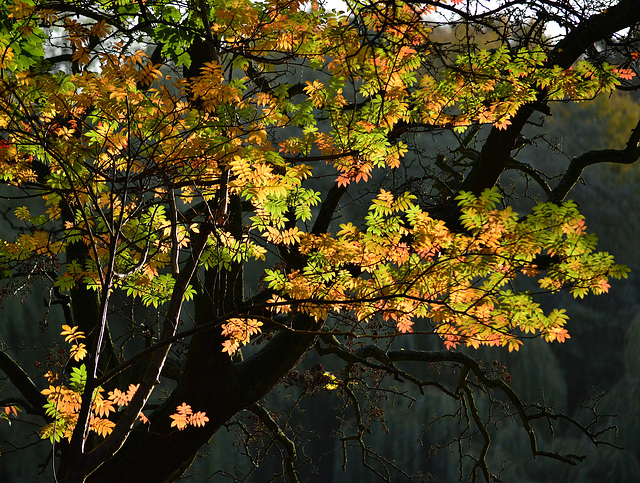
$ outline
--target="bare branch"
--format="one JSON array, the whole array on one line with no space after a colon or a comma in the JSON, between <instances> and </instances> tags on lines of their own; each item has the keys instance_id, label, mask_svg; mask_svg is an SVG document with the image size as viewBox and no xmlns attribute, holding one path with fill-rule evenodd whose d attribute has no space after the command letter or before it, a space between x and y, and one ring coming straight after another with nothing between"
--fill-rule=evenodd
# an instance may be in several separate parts
<instances>
[{"instance_id":1,"label":"bare branch","mask_svg":"<svg viewBox=\"0 0 640 483\"><path fill-rule=\"evenodd\" d=\"M607 149L590 151L572 159L568 168L558 184L549 195L549 201L556 203L561 203L573 187L580 178L585 169L589 166L602 163L623 164L634 164L640 157L640 148L638 144L640 141L640 120L633 130L625 149L618 150L612 149Z\"/></svg>"},{"instance_id":2,"label":"bare branch","mask_svg":"<svg viewBox=\"0 0 640 483\"><path fill-rule=\"evenodd\" d=\"M43 395L30 377L19 364L4 351L0 351L0 368L9 378L13 384L20 392L29 403L25 408L30 414L36 414L45 418L44 406L47 402L47 398Z\"/></svg>"},{"instance_id":3,"label":"bare branch","mask_svg":"<svg viewBox=\"0 0 640 483\"><path fill-rule=\"evenodd\" d=\"M276 439L285 446L286 456L284 460L285 466L285 470L290 482L295 483L299 482L295 466L295 461L297 457L297 453L295 444L284 432L266 409L257 403L250 405L247 409L259 417L262 422L272 433Z\"/></svg>"}]
</instances>

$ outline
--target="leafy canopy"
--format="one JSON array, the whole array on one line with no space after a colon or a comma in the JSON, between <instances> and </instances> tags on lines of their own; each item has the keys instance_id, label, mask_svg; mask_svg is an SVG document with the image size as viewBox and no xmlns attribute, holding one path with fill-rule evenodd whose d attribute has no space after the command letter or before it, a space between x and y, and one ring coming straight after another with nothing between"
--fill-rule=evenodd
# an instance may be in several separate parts
<instances>
[{"instance_id":1,"label":"leafy canopy","mask_svg":"<svg viewBox=\"0 0 640 483\"><path fill-rule=\"evenodd\" d=\"M570 290L576 298L608 291L610 277L626 276L626 269L599 251L574 203L542 204L522 219L509 208L501 209L498 190L457 193L460 226L453 227L429 213L414 195L378 181L402 166L409 147L399 134L413 126L465 133L469 127L486 124L504 131L522 106L540 99L579 100L612 90L631 74L606 63L595 65L583 59L568 70L551 64L542 46L468 50L443 67L434 58L430 27L422 19L436 8L396 2L381 4L347 1L351 14L329 11L317 2L213 0L192 8L177 2L97 2L81 16L40 1L1 2L0 49L0 179L15 192L37 199L38 203L13 208L21 232L0 242L0 266L5 277L36 273L49 281L58 294L95 294L102 316L82 330L68 321L62 328L75 362L66 387L57 373L48 375L46 415L55 420L43 428L43 438L80 440L90 429L120 447L154 387L179 326L182 304L206 295L199 273L239 273L239 266L259 261L265 293L218 310L219 350L231 355L263 330L293 330L294 315L304 315L325 332L353 336L394 336L399 333L435 332L447 347L489 345L518 350L523 335L534 334L550 342L569 339L564 310L543 311L531 291L517 290L516 278L532 277L540 291ZM127 393L115 388L104 398L99 365L110 322L109 307L117 297L160 311L166 317L157 335L162 343L142 381L131 380ZM374 185L365 218L332 222L341 193L360 190L367 183ZM172 417L171 427L200 426L208 420L204 412L193 413L186 400ZM129 404L120 433L116 428L115 408ZM89 346L80 341L91 331L96 340Z\"/></svg>"},{"instance_id":2,"label":"leafy canopy","mask_svg":"<svg viewBox=\"0 0 640 483\"><path fill-rule=\"evenodd\" d=\"M496 211L497 192L458 196L463 233L454 233L423 211L409 194L394 195L382 189L371 205L363 227L348 223L335 234L309 232L305 227L322 195L304 182L320 169L309 163L307 153L320 153L332 167L338 187L369 180L374 169L397 168L407 148L402 141L390 142L390 133L399 122L454 126L462 130L473 121L504 127L520 106L534 100L542 87L554 98L585 98L614 87L620 76L612 66L594 66L583 60L568 72L545 66L546 54L540 47L509 52L505 48L458 56L453 67L431 75L420 69L429 53L429 29L416 19L422 13L400 3L393 13L397 22L391 25L377 11L354 8L377 42L363 45L349 18L314 6L310 11L294 4L282 12L276 4L241 1L216 5L212 31L223 35L228 58L206 62L194 77L175 79L143 52L120 42L106 42L113 28L106 23L74 21L25 1L8 6L14 26L5 45L0 120L5 133L0 155L1 177L10 184L39 191L48 209L34 216L26 206L14 211L27 230L15 240L4 241L0 256L7 271L30 258L58 259L74 242L89 246L90 256L82 265L72 258L53 284L66 291L81 283L95 290L116 289L157 308L172 298L176 274L167 272L176 253L188 248L200 223L217 223L200 260L206 268L224 268L253 259L263 259L269 247L295 247L306 259L296 271L269 269L265 281L273 292L275 308L306 312L321 320L331 311L350 310L360 323L377 313L396 323L398 331L409 332L416 318L430 318L448 345L519 345L513 328L541 334L549 341L566 338L562 311L545 316L529 294L514 293L507 287L519 272L535 276L537 255L553 255L560 259L539 282L541 288L554 290L568 286L576 296L607 291L607 276L625 273L607 254L594 254L595 239L587 234L574 205L542 205L522 221L511 210ZM188 42L166 23L186 18L176 6L158 2L146 11L159 20L150 35L162 43L162 52L189 66ZM287 83L258 90L247 87L250 81L273 70L277 56L289 56L294 64L318 73L300 92ZM41 71L43 40L61 30L71 44L78 71L70 75ZM242 234L225 228L229 197L236 196L250 204L252 213ZM117 9L120 21L135 24L137 6L127 4ZM343 266L357 264L365 275L352 276ZM190 10L185 21L197 23L196 14ZM188 287L182 296L190 301L195 291Z\"/></svg>"}]
</instances>

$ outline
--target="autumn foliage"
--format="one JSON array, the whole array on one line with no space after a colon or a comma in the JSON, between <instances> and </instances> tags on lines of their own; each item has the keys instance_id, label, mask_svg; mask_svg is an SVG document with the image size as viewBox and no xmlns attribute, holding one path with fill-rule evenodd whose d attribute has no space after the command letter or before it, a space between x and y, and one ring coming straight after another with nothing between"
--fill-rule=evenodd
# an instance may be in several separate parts
<instances>
[{"instance_id":1,"label":"autumn foliage","mask_svg":"<svg viewBox=\"0 0 640 483\"><path fill-rule=\"evenodd\" d=\"M611 64L579 60L569 68L558 67L543 46L474 48L446 60L433 60L436 47L425 18L437 10L432 4L352 2L350 15L327 10L318 1L198 1L188 7L177 2L98 2L76 12L72 5L35 1L2 2L2 10L12 26L0 39L0 176L14 205L11 220L21 228L0 243L0 268L5 277L42 277L62 310L53 322L71 348L67 362L59 370L46 373L43 438L70 443L65 465L68 481L80 481L117 455L148 412L154 432L201 431L203 444L233 413L228 406L210 423L218 395L198 388L198 378L219 378L240 393L244 384L262 393L243 397L237 412L252 405L284 377L322 334L350 341L366 337L390 338L414 333L438 335L444 348L494 346L517 350L529 335L560 343L570 338L564 309L542 310L535 293L567 290L577 297L608 292L610 278L626 277L626 269L601 251L573 202L541 203L523 217L504 204L498 188L441 193L456 211L454 223L433 213L411 190L385 184L384 176L399 172L411 150L402 134L413 130L450 130L459 136L475 125L507 131L519 109L542 100L585 100L610 91L634 73ZM298 337L279 367L267 376L240 377L242 364L239 352L254 340L266 347L289 336ZM185 342L188 372L178 377L178 390L153 414L146 408L176 344ZM337 209L346 190L369 200L361 218L338 219ZM148 316L132 315L127 323L118 318L122 307L144 307ZM244 295L242 278L250 273L260 280ZM90 431L100 436L101 443L87 442ZM19 192L34 200L21 205ZM324 387L338 388L334 376Z\"/></svg>"},{"instance_id":2,"label":"autumn foliage","mask_svg":"<svg viewBox=\"0 0 640 483\"><path fill-rule=\"evenodd\" d=\"M49 371L45 376L49 383L49 388L42 390L48 401L44 408L47 415L54 420L41 429L41 438L48 438L52 441L58 441L64 437L70 441L77 422L87 376L86 366L83 364L71 369L69 376L69 388L59 384L60 375ZM130 384L126 392L120 390L116 388L108 392L108 398L103 397L104 389L100 387L96 388L91 398L91 412L89 430L94 432L103 437L109 436L115 424L109 417L111 413L116 413L118 409L127 406L134 396L139 385ZM182 431L189 425L202 426L209 420L204 412L199 411L194 414L189 406L184 403L176 408L176 413L170 416L173 420L170 426ZM85 334L76 327L71 327L63 325L61 335L65 336L65 341L71 344L70 357L78 363L86 357L86 345L80 341L85 339ZM150 422L141 411L139 418L142 423Z\"/></svg>"}]
</instances>

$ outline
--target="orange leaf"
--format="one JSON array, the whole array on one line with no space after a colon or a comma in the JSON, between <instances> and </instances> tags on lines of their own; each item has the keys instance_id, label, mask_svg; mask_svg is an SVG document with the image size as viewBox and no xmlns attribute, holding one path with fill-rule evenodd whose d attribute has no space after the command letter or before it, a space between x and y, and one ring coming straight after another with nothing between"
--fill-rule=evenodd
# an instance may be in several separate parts
<instances>
[{"instance_id":1,"label":"orange leaf","mask_svg":"<svg viewBox=\"0 0 640 483\"><path fill-rule=\"evenodd\" d=\"M187 416L180 414L172 414L174 415L170 415L170 416L173 420L171 424L171 427L175 427L179 430L181 430L185 429L188 424Z\"/></svg>"},{"instance_id":2,"label":"orange leaf","mask_svg":"<svg viewBox=\"0 0 640 483\"><path fill-rule=\"evenodd\" d=\"M209 418L207 417L205 412L199 411L198 412L194 414L190 417L189 422L191 425L200 427L205 425L205 423L209 421Z\"/></svg>"},{"instance_id":3,"label":"orange leaf","mask_svg":"<svg viewBox=\"0 0 640 483\"><path fill-rule=\"evenodd\" d=\"M178 414L187 416L192 414L192 411L191 406L183 402L180 406L177 407L177 410Z\"/></svg>"}]
</instances>

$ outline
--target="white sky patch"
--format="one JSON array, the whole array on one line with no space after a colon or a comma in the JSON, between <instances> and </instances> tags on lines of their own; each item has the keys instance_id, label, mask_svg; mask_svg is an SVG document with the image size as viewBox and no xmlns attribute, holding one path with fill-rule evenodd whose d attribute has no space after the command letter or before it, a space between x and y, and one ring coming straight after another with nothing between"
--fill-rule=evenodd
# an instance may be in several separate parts
<instances>
[{"instance_id":1,"label":"white sky patch","mask_svg":"<svg viewBox=\"0 0 640 483\"><path fill-rule=\"evenodd\" d=\"M450 3L451 6L460 9L467 9L472 10L472 14L478 14L492 10L498 7L501 3L494 0L481 1L477 0L470 0L463 4L456 6ZM453 11L445 10L441 8L429 16L429 19L439 23L443 22L446 23L455 20L459 20ZM550 20L545 27L545 34L548 38L563 37L567 33L565 28L561 27L557 22ZM323 3L327 10L347 12L349 8L346 2L342 0L325 0Z\"/></svg>"}]
</instances>

